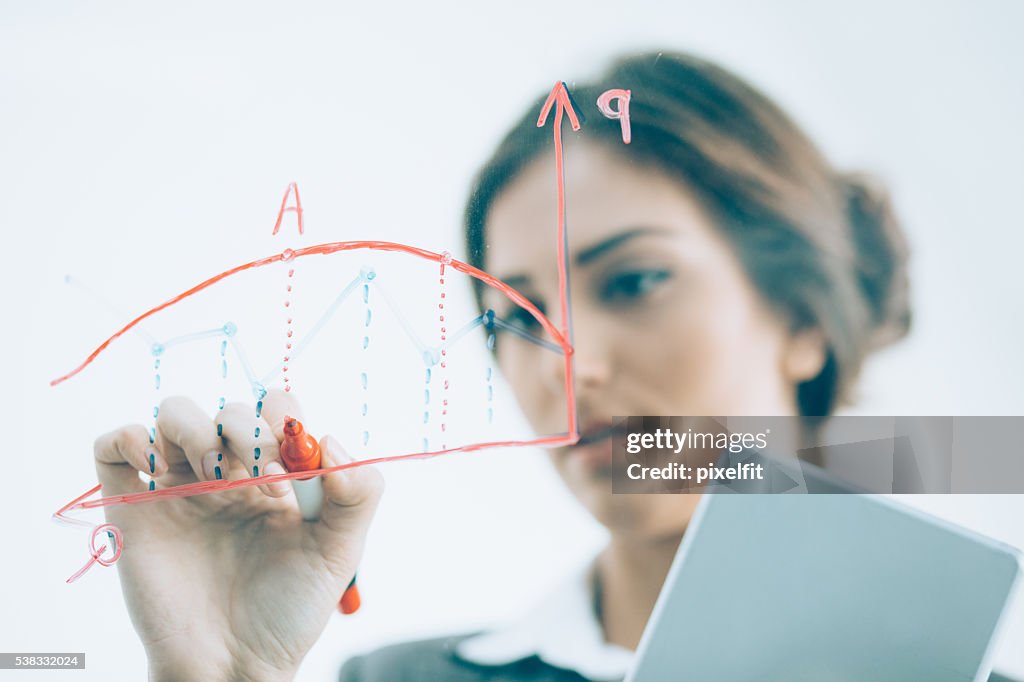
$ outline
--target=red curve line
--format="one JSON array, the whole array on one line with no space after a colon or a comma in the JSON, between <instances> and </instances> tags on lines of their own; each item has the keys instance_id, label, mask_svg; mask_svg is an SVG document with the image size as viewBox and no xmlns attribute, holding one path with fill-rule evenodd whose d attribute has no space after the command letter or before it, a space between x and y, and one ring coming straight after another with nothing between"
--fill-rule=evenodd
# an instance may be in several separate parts
<instances>
[{"instance_id":1,"label":"red curve line","mask_svg":"<svg viewBox=\"0 0 1024 682\"><path fill-rule=\"evenodd\" d=\"M291 250L237 266L212 277L139 315L103 342L76 368L64 375L52 380L49 385L55 386L75 376L87 367L115 340L149 317L237 273L281 261L290 260L309 255L328 255L336 252L363 249L403 252L428 260L442 261L443 255L423 249L399 243L380 241L348 241L344 242L332 242ZM469 275L500 291L531 314L552 337L568 358L574 351L565 334L561 333L546 316L525 297L509 285L481 270L461 261L452 259L449 265L459 271ZM570 423L570 432L575 431ZM284 253L291 253L286 259Z\"/></svg>"}]
</instances>

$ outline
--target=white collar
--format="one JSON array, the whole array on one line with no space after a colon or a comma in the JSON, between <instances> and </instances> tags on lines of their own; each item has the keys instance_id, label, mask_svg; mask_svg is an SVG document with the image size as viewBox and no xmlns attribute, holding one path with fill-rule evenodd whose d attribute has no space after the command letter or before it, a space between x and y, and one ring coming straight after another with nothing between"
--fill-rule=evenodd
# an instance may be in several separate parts
<instances>
[{"instance_id":1,"label":"white collar","mask_svg":"<svg viewBox=\"0 0 1024 682\"><path fill-rule=\"evenodd\" d=\"M578 571L559 588L520 619L501 628L468 638L456 645L455 655L464 660L482 666L503 666L535 655L551 666L574 671L594 682L609 682L623 679L631 664L634 653L623 647L605 642L603 632L595 614L591 570L589 565L586 570Z\"/></svg>"}]
</instances>

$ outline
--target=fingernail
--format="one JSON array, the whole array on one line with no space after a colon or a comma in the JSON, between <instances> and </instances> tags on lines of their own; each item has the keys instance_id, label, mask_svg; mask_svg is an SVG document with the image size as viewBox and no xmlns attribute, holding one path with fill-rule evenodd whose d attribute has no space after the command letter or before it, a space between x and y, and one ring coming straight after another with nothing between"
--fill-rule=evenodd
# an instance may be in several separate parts
<instances>
[{"instance_id":1,"label":"fingernail","mask_svg":"<svg viewBox=\"0 0 1024 682\"><path fill-rule=\"evenodd\" d=\"M220 453L214 452L208 452L202 459L202 469L205 480L218 480L222 478L220 474L220 467L218 464Z\"/></svg>"},{"instance_id":2,"label":"fingernail","mask_svg":"<svg viewBox=\"0 0 1024 682\"><path fill-rule=\"evenodd\" d=\"M290 488L289 481L278 481L267 485L267 486L273 494L280 495L287 494ZM264 468L264 473L268 475L283 474L287 472L278 461L272 461Z\"/></svg>"},{"instance_id":3,"label":"fingernail","mask_svg":"<svg viewBox=\"0 0 1024 682\"><path fill-rule=\"evenodd\" d=\"M166 472L167 466L160 454L154 449L149 449L147 453L148 463L150 474L156 474L158 470L162 473Z\"/></svg>"}]
</instances>

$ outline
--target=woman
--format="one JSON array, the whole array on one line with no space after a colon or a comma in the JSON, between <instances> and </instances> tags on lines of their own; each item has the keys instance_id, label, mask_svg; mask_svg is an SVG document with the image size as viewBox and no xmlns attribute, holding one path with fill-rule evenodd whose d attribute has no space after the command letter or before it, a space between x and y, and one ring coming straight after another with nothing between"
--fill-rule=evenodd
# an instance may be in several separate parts
<instances>
[{"instance_id":1,"label":"woman","mask_svg":"<svg viewBox=\"0 0 1024 682\"><path fill-rule=\"evenodd\" d=\"M584 575L524 622L498 632L393 647L346 663L342 680L551 680L616 679L624 673L696 503L697 495L611 495L611 418L615 415L800 415L810 431L848 396L864 357L880 344L900 337L908 330L904 242L885 199L862 179L838 173L787 116L752 87L719 67L689 56L658 53L621 60L597 83L572 88L575 101L589 104L608 88L631 88L632 144L623 146L618 122L591 116L581 134L568 139L566 172L577 395L582 439L550 456L574 496L609 530L611 541ZM108 508L109 520L140 539L126 548L119 564L128 607L149 654L152 676L170 679L288 679L323 629L334 601L351 579L382 484L378 472L364 468L325 477L326 504L320 522L300 526L295 509L279 499L288 486L182 500L182 504ZM478 177L465 217L469 260L518 289L551 315L558 309L558 284L552 235L556 205L549 137L535 127L539 101L510 132ZM143 426L127 427L96 441L99 476L108 494L138 489L137 469L153 472L161 486L217 478L221 467L251 468L252 406L228 406L217 424L188 400L175 399L161 407L158 442L151 448ZM539 433L564 430L564 366L560 355L510 337L499 341L494 353L524 412ZM299 409L290 395L270 395L263 409L265 472L280 471L276 450L284 414ZM480 304L540 335L533 319L489 290L477 290ZM330 463L346 456L329 436L322 444Z\"/></svg>"}]
</instances>

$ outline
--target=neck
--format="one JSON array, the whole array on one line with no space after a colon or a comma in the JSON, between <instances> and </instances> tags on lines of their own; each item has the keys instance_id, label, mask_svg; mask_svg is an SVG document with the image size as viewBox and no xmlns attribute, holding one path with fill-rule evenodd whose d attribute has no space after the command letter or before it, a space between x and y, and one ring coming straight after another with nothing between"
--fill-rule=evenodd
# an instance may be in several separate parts
<instances>
[{"instance_id":1,"label":"neck","mask_svg":"<svg viewBox=\"0 0 1024 682\"><path fill-rule=\"evenodd\" d=\"M656 539L630 537L614 534L609 545L599 557L597 564L597 578L600 597L599 608L606 641L632 650L636 649L679 544L680 536L672 536Z\"/></svg>"}]
</instances>

